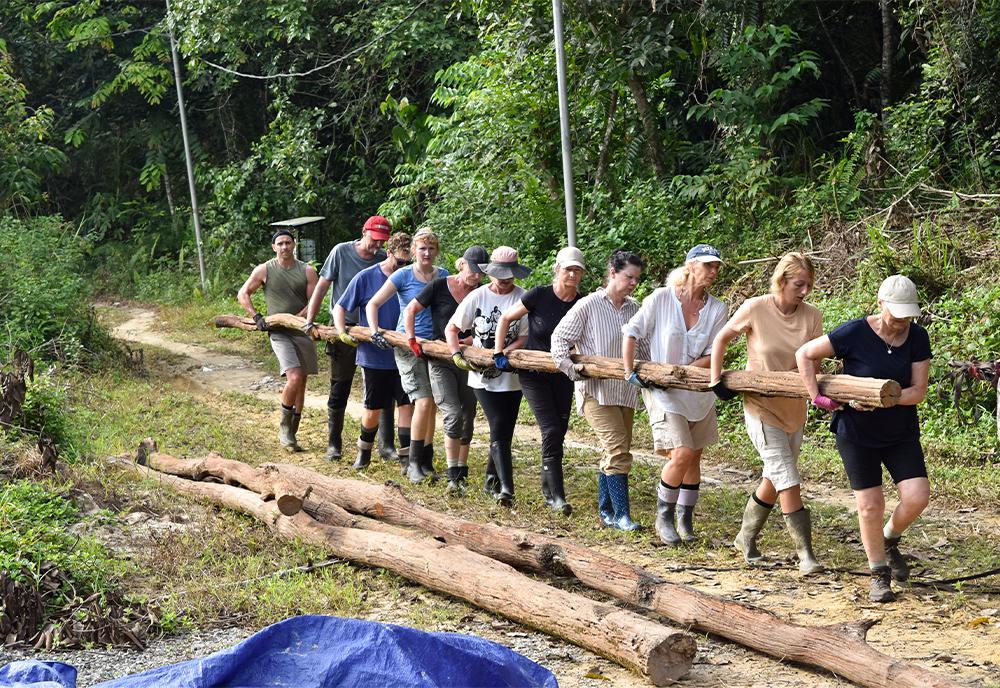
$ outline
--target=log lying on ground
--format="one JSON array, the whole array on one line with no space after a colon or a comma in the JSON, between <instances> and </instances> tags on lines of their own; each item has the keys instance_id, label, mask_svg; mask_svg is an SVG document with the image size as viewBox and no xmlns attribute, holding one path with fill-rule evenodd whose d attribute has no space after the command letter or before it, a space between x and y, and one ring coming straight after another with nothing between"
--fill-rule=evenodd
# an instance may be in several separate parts
<instances>
[{"instance_id":1,"label":"log lying on ground","mask_svg":"<svg viewBox=\"0 0 1000 688\"><path fill-rule=\"evenodd\" d=\"M397 525L420 529L449 544L462 545L481 554L531 572L573 576L586 585L631 604L662 614L676 622L721 636L774 657L826 669L863 686L882 688L941 688L960 685L918 665L895 659L875 650L865 642L865 634L874 621L818 627L790 623L761 608L715 597L687 586L671 583L655 574L571 542L522 530L472 522L427 509L407 500L396 485L379 486L360 481L331 478L299 466L279 464L273 467L291 482L312 487L305 509L315 502L338 504L350 512L367 515Z\"/></svg>"},{"instance_id":2,"label":"log lying on ground","mask_svg":"<svg viewBox=\"0 0 1000 688\"><path fill-rule=\"evenodd\" d=\"M867 407L890 407L896 405L901 393L900 385L896 381L841 375L818 375L819 390L828 397L844 403L855 401ZM807 398L808 394L797 372L763 372L731 370L723 372L723 381L732 390L771 396ZM636 361L635 370L644 381L657 387L709 391L710 373L704 368L640 361ZM574 361L583 365L583 374L593 378L622 379L625 371L621 359L596 356L573 356ZM559 372L548 352L516 350L508 357L514 368L541 372ZM257 330L252 319L238 316L226 315L214 317L213 324L217 327ZM492 351L464 345L463 354L474 365L493 367ZM278 314L265 318L270 326L289 329L300 329L304 322L302 318L288 314ZM446 343L438 341L420 340L425 354L434 358L448 360L452 356ZM314 332L316 339L329 341L337 338L337 329L319 325ZM384 332L386 339L396 347L408 348L407 339L402 333ZM361 341L370 341L370 333L366 327L352 326L349 334Z\"/></svg>"},{"instance_id":3,"label":"log lying on ground","mask_svg":"<svg viewBox=\"0 0 1000 688\"><path fill-rule=\"evenodd\" d=\"M185 494L206 499L253 516L284 537L294 538L323 548L341 558L390 570L436 591L447 593L487 610L577 644L650 678L654 685L670 685L689 672L697 647L692 636L656 623L640 615L535 581L508 565L456 545L439 542L428 537L417 539L400 535L326 525L301 512L291 517L282 516L275 504L261 500L259 495L246 489L225 484L198 482L155 471L119 458L116 462L144 477L156 479ZM182 460L160 455L162 466L191 473L191 467L181 467Z\"/></svg>"}]
</instances>

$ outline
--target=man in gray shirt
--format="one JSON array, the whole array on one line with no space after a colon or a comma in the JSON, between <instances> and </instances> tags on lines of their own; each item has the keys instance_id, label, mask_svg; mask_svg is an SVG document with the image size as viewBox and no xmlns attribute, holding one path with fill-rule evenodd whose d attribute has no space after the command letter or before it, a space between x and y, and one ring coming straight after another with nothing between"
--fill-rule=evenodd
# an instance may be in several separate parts
<instances>
[{"instance_id":1,"label":"man in gray shirt","mask_svg":"<svg viewBox=\"0 0 1000 688\"><path fill-rule=\"evenodd\" d=\"M391 226L388 220L381 216L372 216L365 222L360 239L340 243L332 249L320 271L317 284L309 301L305 317L306 323L303 329L308 334L315 326L313 322L321 307L327 291L331 291L330 305L331 321L333 308L353 277L362 270L385 260L386 255L381 246L389 238ZM344 418L356 368L355 358L356 349L339 341L326 342L326 352L330 357L331 388L328 399L328 445L325 458L331 461L339 460L342 452L342 434ZM347 313L347 326L358 324L358 312ZM392 438L392 409L389 409L389 422L388 437ZM385 430L381 439L385 445ZM386 420L383 412L383 427Z\"/></svg>"}]
</instances>

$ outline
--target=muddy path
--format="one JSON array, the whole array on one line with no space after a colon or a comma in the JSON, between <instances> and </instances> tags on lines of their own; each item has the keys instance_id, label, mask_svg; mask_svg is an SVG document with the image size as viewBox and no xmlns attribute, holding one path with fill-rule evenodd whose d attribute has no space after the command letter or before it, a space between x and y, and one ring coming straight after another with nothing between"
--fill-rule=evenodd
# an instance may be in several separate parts
<instances>
[{"instance_id":1,"label":"muddy path","mask_svg":"<svg viewBox=\"0 0 1000 688\"><path fill-rule=\"evenodd\" d=\"M1000 685L1000 596L970 593L960 602L952 597L910 586L894 605L873 605L867 601L867 579L835 572L822 574L804 583L791 566L749 570L732 566L732 558L715 554L728 549L728 541L711 541L706 557L719 559L719 566L674 567L643 539L616 546L613 554L657 572L673 582L687 584L710 593L759 605L795 622L810 624L836 624L864 618L880 620L867 635L871 645L897 658L919 662L940 672L984 685ZM137 306L122 306L125 321L113 329L112 335L135 346L151 346L173 353L177 360L157 373L204 393L237 392L276 402L280 386L263 367L247 359L169 338L158 331L155 311ZM473 633L501 642L551 668L563 686L643 686L649 684L609 662L576 647L473 610L455 627L437 629ZM851 685L832 675L815 672L757 654L721 639L699 635L699 656L684 686L838 686ZM749 472L707 463L703 468L703 482L749 490L754 477ZM838 485L810 484L809 497L850 511L855 507L851 493ZM979 526L985 539L1000 542L1000 521L995 514L983 514ZM958 522L962 515L931 507L924 517L927 521ZM577 433L568 438L570 446L594 452L595 440ZM536 427L518 425L518 439L529 444L538 440ZM322 410L326 405L326 394L308 392L305 406ZM402 618L398 609L384 609L376 615L377 620L392 622ZM658 464L656 456L639 452L637 459ZM353 399L348 411L357 418L362 407ZM303 464L317 459L303 454Z\"/></svg>"}]
</instances>

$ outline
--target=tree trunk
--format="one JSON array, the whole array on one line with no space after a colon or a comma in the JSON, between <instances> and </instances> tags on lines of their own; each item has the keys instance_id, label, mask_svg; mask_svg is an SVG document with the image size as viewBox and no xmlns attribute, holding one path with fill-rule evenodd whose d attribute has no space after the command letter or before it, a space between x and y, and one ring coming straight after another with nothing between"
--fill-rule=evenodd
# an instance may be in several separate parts
<instances>
[{"instance_id":1,"label":"tree trunk","mask_svg":"<svg viewBox=\"0 0 1000 688\"><path fill-rule=\"evenodd\" d=\"M281 536L322 547L335 555L365 565L385 568L436 591L447 593L482 608L579 645L648 677L656 685L670 685L688 673L697 649L692 636L664 626L634 613L547 585L522 575L510 566L457 545L451 545L428 538L415 539L394 534L323 525L303 512L287 518L276 507L251 491L225 484L194 482L120 460L116 463L145 477L159 480L180 492L218 503L255 517Z\"/></svg>"},{"instance_id":2,"label":"tree trunk","mask_svg":"<svg viewBox=\"0 0 1000 688\"><path fill-rule=\"evenodd\" d=\"M609 164L613 130L619 95L619 91L617 87L612 91L606 115L605 127L593 184L593 189L595 193L599 191L604 181ZM587 214L588 219L593 219L596 211L596 205L592 204Z\"/></svg>"},{"instance_id":3,"label":"tree trunk","mask_svg":"<svg viewBox=\"0 0 1000 688\"><path fill-rule=\"evenodd\" d=\"M893 35L894 21L891 4L891 0L880 0L882 31L881 72L880 84L881 116L884 121L892 101L893 57L895 48Z\"/></svg>"},{"instance_id":4,"label":"tree trunk","mask_svg":"<svg viewBox=\"0 0 1000 688\"><path fill-rule=\"evenodd\" d=\"M712 633L783 660L789 660L832 671L859 684L880 688L926 688L958 685L925 668L889 657L866 645L865 633L876 621L813 627L788 622L761 608L708 595L688 586L671 583L644 569L624 563L562 538L558 539L522 530L472 522L430 510L408 501L397 486L380 486L353 480L334 479L295 465L275 465L274 469L293 483L312 486L305 508L307 513L315 503L335 503L352 512L368 515L396 525L419 529L450 545L459 545L529 572L573 576L586 585L633 605L656 612L678 623Z\"/></svg>"},{"instance_id":5,"label":"tree trunk","mask_svg":"<svg viewBox=\"0 0 1000 688\"><path fill-rule=\"evenodd\" d=\"M818 375L820 393L840 402L856 401L867 407L882 408L895 406L902 390L896 381L840 375ZM808 394L798 374L794 372L725 371L722 377L726 386L735 391L796 398L808 398ZM653 386L701 391L709 391L709 371L705 368L658 363L636 360L634 368L640 378ZM583 364L583 375L590 377L609 379L623 379L624 367L621 359L596 356L572 356L575 362ZM550 355L542 351L515 350L508 357L513 368L543 372L559 372ZM466 345L462 350L467 360L482 367L493 367L492 351ZM252 319L238 316L217 316L212 320L216 327L233 327L250 331L257 331ZM426 356L449 361L451 355L448 345L442 341L420 340ZM305 321L296 316L284 314L266 317L268 324L298 330ZM407 338L402 333L383 331L385 338L396 347L408 348ZM319 326L314 332L317 339L330 340L337 338L336 328ZM350 335L361 341L370 341L369 329L359 326L350 327Z\"/></svg>"},{"instance_id":6,"label":"tree trunk","mask_svg":"<svg viewBox=\"0 0 1000 688\"><path fill-rule=\"evenodd\" d=\"M648 101L643 84L635 74L629 73L627 81L643 126L644 134L650 159L658 179L663 183L670 178L665 164L659 129L656 120L656 115Z\"/></svg>"}]
</instances>

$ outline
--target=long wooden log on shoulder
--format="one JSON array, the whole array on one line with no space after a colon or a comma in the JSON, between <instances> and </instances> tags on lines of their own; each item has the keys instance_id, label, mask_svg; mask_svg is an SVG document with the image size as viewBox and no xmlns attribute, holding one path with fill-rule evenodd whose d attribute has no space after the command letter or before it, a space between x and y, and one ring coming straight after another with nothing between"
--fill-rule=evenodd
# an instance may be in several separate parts
<instances>
[{"instance_id":1,"label":"long wooden log on shoulder","mask_svg":"<svg viewBox=\"0 0 1000 688\"><path fill-rule=\"evenodd\" d=\"M293 482L312 486L306 509L311 501L336 503L350 512L367 515L396 525L418 528L450 544L460 545L525 571L573 576L586 585L638 607L654 611L678 623L728 639L771 656L829 670L860 685L876 688L943 688L961 685L918 665L895 659L876 650L865 642L865 633L874 622L814 627L789 622L761 608L709 595L687 586L671 583L654 573L623 562L567 540L553 538L523 530L472 522L425 508L406 499L397 485L380 486L360 481L332 478L295 465L277 464L276 470Z\"/></svg>"},{"instance_id":2,"label":"long wooden log on shoulder","mask_svg":"<svg viewBox=\"0 0 1000 688\"><path fill-rule=\"evenodd\" d=\"M525 576L507 564L469 550L463 546L444 543L428 537L412 538L390 533L325 525L302 513L284 517L273 502L265 502L253 491L229 485L188 480L118 459L114 462L141 476L161 481L179 492L217 503L257 518L281 536L319 546L339 557L362 564L387 569L430 589L449 594L484 609L591 650L627 668L649 677L655 686L671 685L688 673L698 648L693 637L621 608L558 589Z\"/></svg>"},{"instance_id":3,"label":"long wooden log on shoulder","mask_svg":"<svg viewBox=\"0 0 1000 688\"><path fill-rule=\"evenodd\" d=\"M854 401L871 408L887 408L897 404L901 393L901 386L895 381L844 375L820 374L818 378L820 392L842 404ZM731 390L770 396L808 398L808 394L797 372L766 372L730 370L723 373L723 381ZM699 391L709 391L709 371L705 368L641 361L635 362L635 369L641 379L654 386ZM572 356L575 362L583 365L583 375L595 378L622 379L625 373L621 359L596 356ZM510 364L517 369L541 372L559 372L550 355L541 351L516 350L509 355ZM253 319L224 314L213 319L214 326L256 331ZM289 313L266 316L269 326L300 331L305 320ZM463 355L474 365L493 368L492 352L482 348L462 346ZM449 361L452 353L444 342L420 339L425 355ZM329 341L337 338L339 333L334 327L318 326L313 332L316 339ZM396 347L408 348L407 338L401 333L385 331L385 338ZM367 327L351 326L350 335L360 341L370 341L370 333Z\"/></svg>"}]
</instances>

